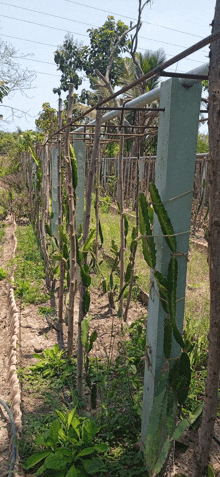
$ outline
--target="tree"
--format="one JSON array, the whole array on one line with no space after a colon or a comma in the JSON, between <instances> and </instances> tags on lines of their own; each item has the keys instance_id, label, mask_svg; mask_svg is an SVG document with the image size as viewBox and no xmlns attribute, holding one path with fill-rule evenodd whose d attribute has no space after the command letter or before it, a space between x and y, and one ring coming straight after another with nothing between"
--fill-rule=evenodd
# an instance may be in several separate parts
<instances>
[{"instance_id":1,"label":"tree","mask_svg":"<svg viewBox=\"0 0 220 477\"><path fill-rule=\"evenodd\" d=\"M207 470L212 439L218 404L218 396L220 365L220 296L219 292L220 282L220 277L219 273L220 267L220 197L219 193L220 187L220 155L219 138L220 118L219 114L220 108L220 38L210 44L209 93L209 140L210 158L209 167L210 197L209 228L208 239L210 287L210 328L208 336L209 342L209 352L205 387L204 406L201 427L199 434L199 446L195 454L195 458L197 465L194 473L195 477L201 477L207 475ZM220 0L216 0L215 14L212 26L212 34L218 33L220 26Z\"/></svg>"},{"instance_id":2,"label":"tree","mask_svg":"<svg viewBox=\"0 0 220 477\"><path fill-rule=\"evenodd\" d=\"M57 50L55 51L54 60L58 67L57 69L62 72L60 88L54 88L52 92L60 94L62 89L65 92L69 90L69 83L73 84L76 91L82 83L82 77L78 74L83 70L86 60L87 56L89 53L89 48L74 40L73 36L68 34L65 36L65 40L62 46L59 46Z\"/></svg>"},{"instance_id":3,"label":"tree","mask_svg":"<svg viewBox=\"0 0 220 477\"><path fill-rule=\"evenodd\" d=\"M51 132L51 128L53 125L53 129L56 130L58 126L58 122L56 109L52 108L51 109L50 103L46 102L42 104L42 110L39 114L39 116L35 121L38 131L42 131L49 134Z\"/></svg>"},{"instance_id":4,"label":"tree","mask_svg":"<svg viewBox=\"0 0 220 477\"><path fill-rule=\"evenodd\" d=\"M25 95L25 91L31 88L31 84L34 78L35 78L35 74L27 69L23 69L15 59L24 57L11 45L0 40L0 103L3 103L3 100L8 96L14 93L19 92ZM16 109L4 103L1 105L10 110L8 118L5 121L12 119L14 115L18 115L23 112ZM0 119L4 118L0 114Z\"/></svg>"}]
</instances>

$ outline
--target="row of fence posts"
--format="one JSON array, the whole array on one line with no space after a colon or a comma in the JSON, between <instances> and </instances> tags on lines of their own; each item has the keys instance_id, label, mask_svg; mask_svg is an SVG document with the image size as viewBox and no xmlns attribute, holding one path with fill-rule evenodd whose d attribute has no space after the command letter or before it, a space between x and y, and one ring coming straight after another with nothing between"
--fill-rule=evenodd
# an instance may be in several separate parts
<instances>
[{"instance_id":1,"label":"row of fence posts","mask_svg":"<svg viewBox=\"0 0 220 477\"><path fill-rule=\"evenodd\" d=\"M51 288L50 266L47 245L45 222L51 219L50 204L50 198L52 190L52 226L54 231L64 223L62 215L63 208L62 204L64 192L68 200L69 210L68 230L70 241L70 267L69 290L68 321L68 339L67 348L68 354L72 354L74 334L74 301L77 288L80 296L79 303L77 365L77 387L79 395L82 396L83 390L83 348L81 338L81 329L82 321L85 315L83 307L83 299L85 292L85 287L81 281L78 288L76 284L77 266L75 217L76 213L75 192L73 185L73 173L70 152L70 126L65 128L64 143L64 162L62 158L62 146L61 135L58 134L57 152L52 151L54 146L48 146L47 138L42 146L36 148L36 155L41 157L41 167L42 179L40 188L40 164L33 165L31 157L23 158L26 162L27 168L26 174L30 196L31 214L37 228L40 239L45 260L47 286ZM147 184L152 180L154 159L150 159L145 177L145 170L148 159L141 160L138 146L138 156L136 160L130 158L127 163L123 158L124 139L121 135L118 165L116 179L118 176L117 194L120 207L120 290L124 284L125 220L124 204L132 190L133 205L136 211L136 225L138 234L138 212L137 199L140 188L146 191ZM101 111L97 109L93 149L90 163L87 167L86 194L86 205L84 219L82 244L86 242L89 232L93 186L96 173L96 257L98 258L99 199L101 190L107 187L107 168L108 160L100 160ZM145 411L148 391L146 386L150 387L150 404L152 408L154 389L156 389L155 373L150 377L146 375L150 385L145 385L145 396L144 407ZM59 312L60 328L62 333L63 313L63 280L59 292ZM129 297L125 308L123 298L119 302L119 315L126 321L129 304ZM71 85L69 93L69 105L67 115L67 124L71 122L73 101L73 86ZM207 173L206 166L201 168L201 160L198 170L198 174L201 190L201 180ZM143 414L142 434L145 439L150 410L147 417ZM63 246L59 230L58 229L59 249L61 254ZM157 330L149 327L149 337L156 336ZM60 275L64 280L63 260L60 260ZM59 106L59 128L61 125L61 100ZM134 271L135 257L135 249L132 259L132 271ZM127 164L135 162L136 167L133 171ZM196 99L199 105L199 92ZM173 155L172 160L175 167L175 159ZM62 169L64 169L63 180L62 184ZM196 115L199 107L196 103ZM190 157L193 157L194 152L190 152ZM187 138L191 133L187 130ZM162 181L162 172L159 177ZM195 143L195 130L193 139ZM131 295L132 282L129 295ZM182 164L179 160L178 167ZM176 89L178 84L174 82ZM128 188L132 182L132 188ZM57 161L54 159L57 154Z\"/></svg>"}]
</instances>

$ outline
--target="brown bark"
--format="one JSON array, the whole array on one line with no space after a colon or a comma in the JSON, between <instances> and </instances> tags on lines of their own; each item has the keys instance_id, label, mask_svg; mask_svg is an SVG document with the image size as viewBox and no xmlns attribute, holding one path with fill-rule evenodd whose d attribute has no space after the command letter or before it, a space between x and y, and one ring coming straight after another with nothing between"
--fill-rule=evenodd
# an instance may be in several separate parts
<instances>
[{"instance_id":1,"label":"brown bark","mask_svg":"<svg viewBox=\"0 0 220 477\"><path fill-rule=\"evenodd\" d=\"M60 227L62 224L62 187L61 164L61 133L58 136L58 193L59 213L59 217L58 222ZM59 318L60 330L63 334L63 302L64 282L65 272L64 263L62 259L60 262L60 275L59 298ZM63 99L59 98L58 124L59 130L62 126L62 100ZM59 251L62 252L63 246L62 240L59 234Z\"/></svg>"},{"instance_id":2,"label":"brown bark","mask_svg":"<svg viewBox=\"0 0 220 477\"><path fill-rule=\"evenodd\" d=\"M88 184L87 189L86 204L85 219L83 235L83 241L85 242L86 239L88 235L90 222L91 209L92 195L92 191L94 179L96 162L97 157L98 153L100 137L101 127L101 110L97 110L96 119L96 124L95 131L94 142L91 160L90 168L88 176Z\"/></svg>"},{"instance_id":3,"label":"brown bark","mask_svg":"<svg viewBox=\"0 0 220 477\"><path fill-rule=\"evenodd\" d=\"M68 342L67 349L68 355L71 355L73 348L74 315L75 282L76 274L76 248L75 225L75 212L74 193L72 177L72 168L70 156L69 146L70 126L65 129L65 154L67 178L67 187L69 207L69 220L70 242L70 275L69 298L68 323ZM69 102L67 116L67 123L71 122L73 106L73 84L69 84Z\"/></svg>"},{"instance_id":4,"label":"brown bark","mask_svg":"<svg viewBox=\"0 0 220 477\"><path fill-rule=\"evenodd\" d=\"M220 39L218 39L211 44L210 60L209 83L209 130L210 164L210 208L209 231L209 263L210 285L210 314L209 347L208 367L205 388L204 407L200 432L199 433L199 447L197 457L197 467L195 471L195 477L201 477L207 475L207 468L217 409L220 366L220 295L219 291L220 287L220 142L219 144L220 117ZM220 30L220 0L217 0L213 25L213 34Z\"/></svg>"},{"instance_id":5,"label":"brown bark","mask_svg":"<svg viewBox=\"0 0 220 477\"><path fill-rule=\"evenodd\" d=\"M124 150L124 136L121 136L120 139L119 163L119 192L120 214L120 238L121 242L120 253L120 290L122 290L124 283L125 256L125 239L124 216L124 181L123 172ZM120 316L123 317L123 293L119 302ZM124 121L122 117L122 125L124 125Z\"/></svg>"}]
</instances>

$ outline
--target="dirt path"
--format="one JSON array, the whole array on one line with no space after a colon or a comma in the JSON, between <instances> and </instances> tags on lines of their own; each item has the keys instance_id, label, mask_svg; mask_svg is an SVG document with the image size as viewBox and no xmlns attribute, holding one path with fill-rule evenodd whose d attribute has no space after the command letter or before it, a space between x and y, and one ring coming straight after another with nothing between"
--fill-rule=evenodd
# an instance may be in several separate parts
<instances>
[{"instance_id":1,"label":"dirt path","mask_svg":"<svg viewBox=\"0 0 220 477\"><path fill-rule=\"evenodd\" d=\"M9 330L8 297L8 284L6 279L0 281L0 398L9 405L10 393L9 387L7 382L8 360L9 341L10 337ZM9 461L10 430L11 428L9 419L6 411L0 406L1 411L0 412L0 477L6 477L10 466ZM6 221L6 232L0 250L0 267L5 268L12 257L12 255L14 244L13 236L14 226L12 218L8 217Z\"/></svg>"}]
</instances>

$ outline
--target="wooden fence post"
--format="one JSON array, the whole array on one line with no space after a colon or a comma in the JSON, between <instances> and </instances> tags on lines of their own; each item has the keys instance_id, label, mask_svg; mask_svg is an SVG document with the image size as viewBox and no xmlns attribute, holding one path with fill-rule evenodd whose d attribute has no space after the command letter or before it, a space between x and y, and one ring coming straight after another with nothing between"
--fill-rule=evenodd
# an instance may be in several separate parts
<instances>
[{"instance_id":1,"label":"wooden fence post","mask_svg":"<svg viewBox=\"0 0 220 477\"><path fill-rule=\"evenodd\" d=\"M160 108L166 109L160 112L155 182L172 223L177 239L177 249L180 253L178 257L177 304L176 321L178 329L182 334L183 324L188 247L189 242L191 211L193 192L193 185L201 92L201 82L189 87L182 86L178 79L171 79L162 83L160 97ZM175 358L180 357L180 347L173 338L171 355L169 360L165 359L163 348L165 313L161 305L156 284L152 277L149 302L147 327L144 390L141 445L145 450L146 463L150 474L154 471L153 466L156 462L169 434L167 417L166 413L169 406L163 401L164 410L162 414L164 419L156 419L153 423L153 407L156 403L155 394L167 387L168 369L174 364ZM163 237L157 218L154 216L154 232L157 251L157 258L156 269L160 271L167 277L168 264L170 259L170 251ZM173 403L172 421L175 427L176 415L176 407ZM159 426L163 425L163 429Z\"/></svg>"},{"instance_id":2,"label":"wooden fence post","mask_svg":"<svg viewBox=\"0 0 220 477\"><path fill-rule=\"evenodd\" d=\"M78 183L76 189L77 202L76 203L76 230L77 232L81 223L83 228L84 216L84 208L85 186L85 175L86 153L86 141L77 139L79 140L74 141L74 145L73 145L77 163L77 169ZM82 136L76 135L77 138Z\"/></svg>"},{"instance_id":3,"label":"wooden fence post","mask_svg":"<svg viewBox=\"0 0 220 477\"><path fill-rule=\"evenodd\" d=\"M59 211L58 192L59 194L58 185L58 149L56 148L52 148L52 201L52 210L53 216L51 220L51 225L52 235L56 236L57 240L58 238L58 230L59 224L58 226L59 218Z\"/></svg>"}]
</instances>

